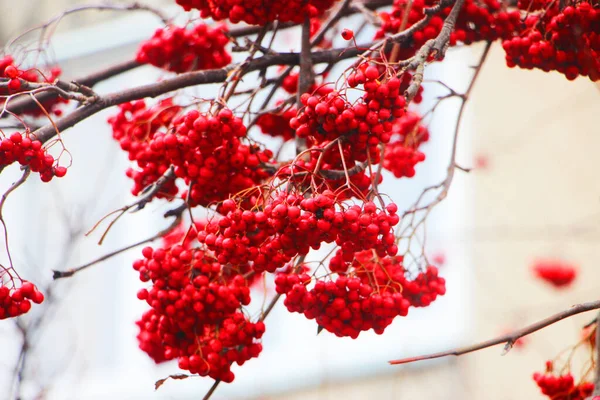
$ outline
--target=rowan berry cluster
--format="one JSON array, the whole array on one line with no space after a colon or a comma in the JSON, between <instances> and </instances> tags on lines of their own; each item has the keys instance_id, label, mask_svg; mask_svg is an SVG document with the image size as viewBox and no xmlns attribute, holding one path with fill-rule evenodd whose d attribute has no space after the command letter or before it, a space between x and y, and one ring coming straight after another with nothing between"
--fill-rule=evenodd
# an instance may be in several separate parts
<instances>
[{"instance_id":1,"label":"rowan berry cluster","mask_svg":"<svg viewBox=\"0 0 600 400\"><path fill-rule=\"evenodd\" d=\"M429 132L427 128L421 124L421 117L417 114L413 112L408 112L395 121L392 127L392 138L390 142L386 147L384 155L383 167L393 173L396 178L407 177L413 177L415 174L415 165L425 160L425 155L417 149L424 142L428 141L429 137Z\"/></svg>"},{"instance_id":2,"label":"rowan berry cluster","mask_svg":"<svg viewBox=\"0 0 600 400\"><path fill-rule=\"evenodd\" d=\"M144 248L142 252L144 258L134 262L133 266L143 282L152 282L152 288L138 291L138 298L147 302L151 309L145 313L137 324L141 328L138 337L141 347L156 363L178 358L179 367L201 375L230 382L235 378L229 367L235 362L241 365L249 359L258 356L262 348L258 341L264 332L263 322L251 323L239 309L250 302L250 290L245 276L249 271L249 266L235 268L223 266L213 256L201 249L176 245L168 248Z\"/></svg>"},{"instance_id":3,"label":"rowan berry cluster","mask_svg":"<svg viewBox=\"0 0 600 400\"><path fill-rule=\"evenodd\" d=\"M592 393L594 389L594 384L590 382L581 382L576 385L572 375L570 374L556 376L549 372L544 373L546 374L537 373L533 374L533 378L543 394L553 400L586 400Z\"/></svg>"},{"instance_id":4,"label":"rowan berry cluster","mask_svg":"<svg viewBox=\"0 0 600 400\"><path fill-rule=\"evenodd\" d=\"M347 82L352 89L361 85L365 93L360 99L352 104L344 92L333 91L324 96L302 94L301 100L304 107L300 112L298 116L290 121L290 126L295 130L298 137L309 139L309 145L317 145L337 139L343 139L344 150L348 150L348 159L357 162L363 162L369 159L373 163L377 163L379 155L377 147L380 143L389 143L393 120L404 115L405 99L400 92L401 82L397 77L387 77L385 67L364 63L349 75Z\"/></svg>"},{"instance_id":5,"label":"rowan berry cluster","mask_svg":"<svg viewBox=\"0 0 600 400\"><path fill-rule=\"evenodd\" d=\"M64 177L68 169L58 165L57 161L52 155L47 153L41 142L35 139L33 135L27 133L23 134L16 132L7 137L3 138L0 142L0 168L16 162L23 166L28 166L31 171L39 173L40 179L44 182L48 182L54 177Z\"/></svg>"},{"instance_id":6,"label":"rowan berry cluster","mask_svg":"<svg viewBox=\"0 0 600 400\"><path fill-rule=\"evenodd\" d=\"M540 279L558 288L562 288L571 285L577 275L577 270L575 266L569 263L558 260L549 259L547 260L539 260L532 266L533 274Z\"/></svg>"},{"instance_id":7,"label":"rowan berry cluster","mask_svg":"<svg viewBox=\"0 0 600 400\"><path fill-rule=\"evenodd\" d=\"M202 18L211 18L217 21L227 19L233 23L244 22L251 25L264 25L268 23L276 21L301 23L308 17L313 18L321 15L330 8L335 2L335 0L292 0L283 2L279 0L240 0L236 1L220 0L177 0L175 1L187 11L194 9L200 10Z\"/></svg>"},{"instance_id":8,"label":"rowan berry cluster","mask_svg":"<svg viewBox=\"0 0 600 400\"><path fill-rule=\"evenodd\" d=\"M125 174L135 182L131 192L136 195L155 182L166 172L170 165L166 153L154 151L149 144L156 133L161 130L165 130L169 128L175 116L181 111L181 107L174 105L172 98L168 98L161 101L149 108L143 100L120 104L118 113L107 119L112 128L113 138L119 142L121 149L127 152L130 160L136 162L138 168L129 168ZM172 180L165 183L157 194L156 198L171 198L179 192L176 183Z\"/></svg>"},{"instance_id":9,"label":"rowan berry cluster","mask_svg":"<svg viewBox=\"0 0 600 400\"><path fill-rule=\"evenodd\" d=\"M520 15L518 11L507 12L503 8L502 3L496 0L490 0L483 2L472 0L465 0L458 17L455 28L451 34L449 43L452 47L458 42L469 44L479 41L491 41L501 38L511 37L520 24ZM428 0L415 0L410 2L406 0L395 0L391 12L383 12L379 14L382 21L382 25L376 34L376 39L383 38L387 34L393 34L399 32L405 18L406 10L410 10L406 19L405 30L426 17L426 9L436 5L438 1ZM440 13L432 16L426 26L413 34L411 40L402 45L399 55L400 59L407 59L413 56L428 40L436 38L441 31L444 21L453 7L449 6L442 9Z\"/></svg>"},{"instance_id":10,"label":"rowan berry cluster","mask_svg":"<svg viewBox=\"0 0 600 400\"><path fill-rule=\"evenodd\" d=\"M186 185L194 182L189 195L190 204L206 206L214 202L220 202L232 195L259 184L271 174L260 166L272 158L272 152L268 150L261 150L258 146L242 144L240 139L245 138L247 132L242 120L234 115L230 109L223 108L214 115L193 110L177 117L173 122L173 131L166 133L159 132L152 138L150 146L153 151L165 155L169 163L175 166L175 176L184 179Z\"/></svg>"},{"instance_id":11,"label":"rowan berry cluster","mask_svg":"<svg viewBox=\"0 0 600 400\"><path fill-rule=\"evenodd\" d=\"M23 281L20 287L12 290L5 286L0 286L0 320L19 316L28 312L31 308L31 303L40 304L44 301L44 295L37 289L35 285L27 281Z\"/></svg>"},{"instance_id":12,"label":"rowan berry cluster","mask_svg":"<svg viewBox=\"0 0 600 400\"><path fill-rule=\"evenodd\" d=\"M0 78L5 78L9 79L8 86L8 90L0 89L0 96L10 95L16 93L23 92L21 80L33 83L52 83L61 75L61 69L58 67L52 67L45 73L38 69L21 69L15 62L14 58L10 55L6 55L0 59ZM62 115L62 110L57 106L68 103L68 100L58 96L56 96L50 99L46 99L40 102L43 108L49 113L53 113L58 116ZM44 111L37 106L24 110L23 113L36 117L45 115ZM0 106L3 106L5 99L0 99Z\"/></svg>"},{"instance_id":13,"label":"rowan berry cluster","mask_svg":"<svg viewBox=\"0 0 600 400\"><path fill-rule=\"evenodd\" d=\"M213 69L224 67L231 62L231 57L225 48L229 41L226 35L227 29L226 25L211 26L201 23L191 27L185 27L169 26L157 29L152 38L141 44L136 56L136 60L141 63L148 63L167 70L178 73L196 70Z\"/></svg>"},{"instance_id":14,"label":"rowan berry cluster","mask_svg":"<svg viewBox=\"0 0 600 400\"><path fill-rule=\"evenodd\" d=\"M345 336L355 338L359 336L360 332L373 329L379 335L399 316L406 316L410 306L428 306L437 296L445 294L445 281L438 277L436 267L428 267L428 272L419 274L415 281L408 280L402 262L402 257L392 256L379 257L372 249L355 253L350 269L342 273L334 280L313 279L307 273L295 274L279 273L275 280L277 293L287 295L284 303L289 311L301 313L309 319L314 319L319 326L341 337ZM429 293L425 294L418 293L422 287ZM307 286L315 281L311 289ZM330 270L335 271L330 262Z\"/></svg>"},{"instance_id":15,"label":"rowan berry cluster","mask_svg":"<svg viewBox=\"0 0 600 400\"><path fill-rule=\"evenodd\" d=\"M558 2L544 1L544 10L536 14L531 14L526 18L519 35L503 42L503 47L506 52L506 60L509 67L517 66L528 69L538 68L547 71L555 70L565 75L569 80L573 80L580 76L587 76L593 81L600 80L600 8L600 3L583 1L575 3L561 9ZM538 4L534 2L532 7L537 8ZM528 3L522 6L532 5Z\"/></svg>"}]
</instances>

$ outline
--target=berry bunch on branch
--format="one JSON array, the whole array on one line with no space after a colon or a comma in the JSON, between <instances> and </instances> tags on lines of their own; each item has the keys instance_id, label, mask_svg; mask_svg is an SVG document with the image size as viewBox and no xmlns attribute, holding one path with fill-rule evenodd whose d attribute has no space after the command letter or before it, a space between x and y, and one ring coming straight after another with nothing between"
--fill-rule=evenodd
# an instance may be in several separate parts
<instances>
[{"instance_id":1,"label":"berry bunch on branch","mask_svg":"<svg viewBox=\"0 0 600 400\"><path fill-rule=\"evenodd\" d=\"M114 107L108 121L113 137L132 164L124 173L132 182L133 202L108 214L115 216L99 242L127 211L141 211L148 203L170 207L163 216L176 218L169 229L74 269L55 271L55 278L65 278L120 253L160 239L142 250L133 267L141 282L137 297L148 306L137 322L139 347L157 364L176 360L179 369L215 380L208 399L220 382L232 383L235 369L260 356L263 336L270 321L264 321L281 297L286 309L316 322L316 330L356 339L366 330L381 334L399 317L406 317L411 308L428 308L447 292L446 281L436 264L426 257L424 228L431 211L447 197L456 170L469 171L456 163L462 113L492 45L502 45L508 66L559 72L571 80L583 75L594 81L600 77L600 4L595 0L568 1L426 0L261 0L175 0L190 17L181 27L158 11L138 4L115 9L152 11L165 25L144 41L128 62L68 82L60 79L60 69L26 57L18 64L9 52L0 57L0 121L12 124L0 128L0 169L18 163L24 171L22 179L5 193L0 204L0 222L5 198L35 171L45 183L68 172L59 161L65 151L62 136L81 122L107 108ZM453 140L445 179L423 190L412 207L402 211L388 190L415 176L426 159L430 137L428 125L438 104L453 96L461 99L455 130L447 132ZM424 115L417 108L427 94L425 72L431 63L443 63L447 50L484 41L485 47L464 94L451 90ZM44 299L34 284L19 277L11 261L10 268L0 267L0 319L19 316ZM547 368L546 373L533 377L543 393L553 399L582 399L600 391L599 386ZM521 337L574 314L600 308L596 301L500 338L462 349L391 362L395 364L467 353L504 342L507 350ZM160 80L137 87L127 87L108 94L97 94L92 87L97 83L145 64L160 69ZM535 275L557 287L569 287L576 274L571 266L542 264L535 266ZM279 51L284 31L296 36L291 49ZM256 282L273 282L274 292L252 290ZM426 194L437 189L437 195L428 205L422 205ZM268 303L257 316L250 307ZM58 105L71 102L78 105L64 110ZM72 10L57 19L74 13L92 6ZM44 33L49 23L38 28Z\"/></svg>"}]
</instances>

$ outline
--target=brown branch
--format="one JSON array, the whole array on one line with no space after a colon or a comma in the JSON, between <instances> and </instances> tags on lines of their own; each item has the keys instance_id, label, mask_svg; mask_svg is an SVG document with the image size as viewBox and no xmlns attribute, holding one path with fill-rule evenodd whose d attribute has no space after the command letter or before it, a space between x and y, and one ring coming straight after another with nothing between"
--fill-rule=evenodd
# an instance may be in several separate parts
<instances>
[{"instance_id":1,"label":"brown branch","mask_svg":"<svg viewBox=\"0 0 600 400\"><path fill-rule=\"evenodd\" d=\"M59 119L55 123L57 130L62 131L108 107L147 97L154 97L187 87L204 84L224 82L227 78L229 73L239 67L241 64L232 64L225 68L212 70L188 72L162 81L133 88L98 97L94 103L82 106L68 115ZM253 60L246 65L245 72L260 70L276 65L300 65L300 53L291 53L281 53L277 55L267 55ZM359 48L367 48L374 45L372 43L352 48L330 49L312 53L310 57L312 64L328 63L332 64L357 56L360 52ZM49 124L35 131L36 137L43 142L47 141L57 133L53 124ZM413 34L407 35L394 35L394 41L401 42L408 40ZM394 43L390 40L385 46L391 47Z\"/></svg>"},{"instance_id":2,"label":"brown branch","mask_svg":"<svg viewBox=\"0 0 600 400\"><path fill-rule=\"evenodd\" d=\"M119 63L102 70L83 77L73 79L72 82L91 87L100 82L143 65L134 59ZM7 110L15 114L19 114L36 108L37 104L27 97L21 97L10 102L7 106ZM228 36L234 38L247 36L259 33L264 28L251 26L232 29L228 32ZM375 10L392 4L392 0L372 0L364 3L364 8L371 10ZM361 12L357 8L351 7L345 7L341 9L334 22L343 17L349 16ZM56 93L48 92L36 93L36 99L42 103L58 97ZM278 24L277 30L291 28L297 26L297 24L291 23ZM316 39L325 34L325 29L314 38ZM274 29L273 25L268 25L267 31Z\"/></svg>"},{"instance_id":3,"label":"brown branch","mask_svg":"<svg viewBox=\"0 0 600 400\"><path fill-rule=\"evenodd\" d=\"M297 94L296 98L297 108L300 109L302 108L301 96L308 91L314 80L313 63L311 57L310 24L310 20L307 16L302 26L301 42L300 65L300 69ZM296 143L296 154L302 153L306 148L306 139L304 138L296 137L295 141Z\"/></svg>"},{"instance_id":4,"label":"brown branch","mask_svg":"<svg viewBox=\"0 0 600 400\"><path fill-rule=\"evenodd\" d=\"M591 302L585 303L572 306L571 308L553 315L526 327L508 334L500 336L496 338L468 346L431 354L389 361L390 364L395 365L404 364L413 362L440 358L453 355L458 356L495 346L501 344L505 344L504 353L509 351L517 340L525 336L547 327L562 320L581 313L593 310L600 309L600 300Z\"/></svg>"},{"instance_id":5,"label":"brown branch","mask_svg":"<svg viewBox=\"0 0 600 400\"><path fill-rule=\"evenodd\" d=\"M72 276L77 273L94 265L102 262L134 248L153 241L167 234L179 224L181 220L181 215L183 210L181 210L178 215L174 215L176 218L169 226L152 236L106 254L96 259L77 267L68 269L63 271L57 270L53 270L53 279L55 280ZM169 214L164 216L170 216Z\"/></svg>"},{"instance_id":6,"label":"brown branch","mask_svg":"<svg viewBox=\"0 0 600 400\"><path fill-rule=\"evenodd\" d=\"M595 340L596 350L596 366L594 382L594 391L590 399L596 398L595 397L600 395L600 312L599 312L595 322L596 326L596 336Z\"/></svg>"}]
</instances>

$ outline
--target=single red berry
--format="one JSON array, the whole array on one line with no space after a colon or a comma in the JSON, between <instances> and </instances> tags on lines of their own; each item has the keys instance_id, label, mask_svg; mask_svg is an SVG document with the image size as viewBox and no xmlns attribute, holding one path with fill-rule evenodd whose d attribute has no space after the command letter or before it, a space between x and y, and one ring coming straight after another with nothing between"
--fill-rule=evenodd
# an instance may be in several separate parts
<instances>
[{"instance_id":1,"label":"single red berry","mask_svg":"<svg viewBox=\"0 0 600 400\"><path fill-rule=\"evenodd\" d=\"M21 83L19 79L15 78L14 78L10 80L8 84L8 88L13 91L16 91L20 89L21 87Z\"/></svg>"},{"instance_id":2,"label":"single red berry","mask_svg":"<svg viewBox=\"0 0 600 400\"><path fill-rule=\"evenodd\" d=\"M349 40L353 39L354 35L354 33L352 30L348 29L344 29L341 34L342 36L345 40Z\"/></svg>"},{"instance_id":3,"label":"single red berry","mask_svg":"<svg viewBox=\"0 0 600 400\"><path fill-rule=\"evenodd\" d=\"M18 69L14 66L12 65L10 65L6 67L4 71L5 76L11 79L12 79L16 78L19 74L19 73Z\"/></svg>"}]
</instances>

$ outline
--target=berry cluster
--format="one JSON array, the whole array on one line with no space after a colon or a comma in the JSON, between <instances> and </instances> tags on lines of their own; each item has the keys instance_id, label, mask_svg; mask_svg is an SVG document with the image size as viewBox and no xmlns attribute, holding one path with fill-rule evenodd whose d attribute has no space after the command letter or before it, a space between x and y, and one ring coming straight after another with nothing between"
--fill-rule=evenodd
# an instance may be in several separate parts
<instances>
[{"instance_id":1,"label":"berry cluster","mask_svg":"<svg viewBox=\"0 0 600 400\"><path fill-rule=\"evenodd\" d=\"M449 44L454 45L458 42L469 44L479 41L491 41L512 36L515 31L520 24L520 15L518 11L507 12L503 10L502 3L496 0L477 1L473 0L466 0L456 22L455 28L451 34ZM407 7L409 0L395 0L391 11L380 13L382 24L375 37L382 38L388 33L393 34L399 31L405 19L405 10L410 9L406 21L406 30L426 16L425 9L438 3L433 0L415 0L410 2L410 8ZM449 6L442 9L441 12L431 17L427 25L422 29L414 32L411 40L402 45L399 55L401 59L407 59L413 56L428 40L436 38L441 31L444 21L453 7Z\"/></svg>"},{"instance_id":2,"label":"berry cluster","mask_svg":"<svg viewBox=\"0 0 600 400\"><path fill-rule=\"evenodd\" d=\"M356 338L361 332L372 329L379 334L383 333L386 327L390 325L397 316L406 316L410 306L427 306L438 296L445 294L445 281L437 276L437 268L429 266L426 273L420 273L415 281L408 280L402 262L402 257L379 257L373 250L366 250L355 254L351 270L330 281L316 280L312 289L307 289L312 280L306 273L296 274L279 273L275 280L277 293L286 294L285 305L290 312L302 313L309 319L315 319L318 325L340 337L345 336ZM330 262L330 270L334 271Z\"/></svg>"},{"instance_id":3,"label":"berry cluster","mask_svg":"<svg viewBox=\"0 0 600 400\"><path fill-rule=\"evenodd\" d=\"M230 109L223 108L214 115L201 113L195 110L190 111L174 119L172 132L155 134L149 146L153 151L166 157L169 163L175 166L175 175L185 180L186 186L193 182L189 196L190 202L194 205L206 206L214 202L220 202L232 195L261 183L270 174L260 166L272 158L272 153L268 150L261 150L258 146L241 144L240 139L245 138L247 132L242 120L234 115Z\"/></svg>"},{"instance_id":4,"label":"berry cluster","mask_svg":"<svg viewBox=\"0 0 600 400\"><path fill-rule=\"evenodd\" d=\"M138 169L129 168L125 174L135 182L131 192L136 195L155 182L166 172L170 165L166 155L151 148L150 143L155 134L160 130L169 128L175 116L181 111L181 107L174 105L172 98L162 100L152 107L147 107L146 103L142 100L121 104L118 113L107 120L112 128L113 138L119 142L121 149L127 152L130 160L136 162ZM155 197L162 198L171 198L177 194L178 190L175 182L171 180L165 183Z\"/></svg>"},{"instance_id":5,"label":"berry cluster","mask_svg":"<svg viewBox=\"0 0 600 400\"><path fill-rule=\"evenodd\" d=\"M361 85L365 93L360 99L353 104L349 102L345 93L333 91L324 96L302 94L301 100L304 107L296 118L290 120L290 126L296 130L296 135L302 138L308 138L311 145L317 145L343 137L344 148L349 150L348 160L364 162L370 157L371 163L378 163L378 156L377 146L381 143L388 143L390 139L393 119L403 116L406 102L400 91L401 81L395 77L387 79L385 67L363 63L348 78L347 82L352 89Z\"/></svg>"},{"instance_id":6,"label":"berry cluster","mask_svg":"<svg viewBox=\"0 0 600 400\"><path fill-rule=\"evenodd\" d=\"M569 286L573 282L577 275L577 271L576 267L569 263L558 260L538 260L532 267L533 273L540 279L541 279L557 288L561 288Z\"/></svg>"},{"instance_id":7,"label":"berry cluster","mask_svg":"<svg viewBox=\"0 0 600 400\"><path fill-rule=\"evenodd\" d=\"M19 316L28 312L31 308L31 302L38 304L42 303L44 299L44 295L37 289L35 285L27 281L22 281L22 284L20 288L12 290L5 286L0 286L0 320Z\"/></svg>"},{"instance_id":8,"label":"berry cluster","mask_svg":"<svg viewBox=\"0 0 600 400\"><path fill-rule=\"evenodd\" d=\"M64 177L68 169L58 165L57 160L44 149L41 142L33 138L33 135L15 132L8 137L3 138L0 142L0 168L16 162L23 166L28 166L31 171L39 173L40 179L44 182L48 182L54 177Z\"/></svg>"},{"instance_id":9,"label":"berry cluster","mask_svg":"<svg viewBox=\"0 0 600 400\"><path fill-rule=\"evenodd\" d=\"M199 24L189 28L173 26L157 29L152 38L142 44L137 52L136 60L141 63L149 63L155 66L174 72L180 73L195 70L214 69L223 67L231 63L231 57L225 49L229 40L225 34L227 30L226 25L219 25L212 27L205 24Z\"/></svg>"},{"instance_id":10,"label":"berry cluster","mask_svg":"<svg viewBox=\"0 0 600 400\"><path fill-rule=\"evenodd\" d=\"M316 17L323 14L334 4L335 0L292 0L284 2L279 0L238 0L234 1L224 0L177 0L175 1L187 11L194 8L200 10L202 18L211 18L217 21L228 19L233 23L244 22L251 25L265 25L273 21L302 23L306 17Z\"/></svg>"},{"instance_id":11,"label":"berry cluster","mask_svg":"<svg viewBox=\"0 0 600 400\"><path fill-rule=\"evenodd\" d=\"M248 267L224 266L208 253L200 249L176 245L169 248L156 248L147 247L142 250L143 258L134 262L133 266L143 282L151 281L151 289L141 289L138 293L138 298L147 302L151 309L144 314L138 324L140 331L138 338L141 347L156 363L177 358L181 369L229 382L235 378L229 367L235 362L242 364L249 359L258 356L262 348L257 341L264 332L264 323L251 323L239 309L250 303L250 290L245 276L249 271Z\"/></svg>"},{"instance_id":12,"label":"berry cluster","mask_svg":"<svg viewBox=\"0 0 600 400\"><path fill-rule=\"evenodd\" d=\"M33 83L52 83L61 75L61 69L57 67L50 68L47 74L42 73L39 69L31 69L23 70L16 65L13 56L7 55L0 59L0 79L5 78L9 79L8 86L8 90L0 89L0 96L4 96L16 93L23 92L22 87L21 80ZM41 105L47 112L51 112L58 116L62 115L62 111L57 107L61 104L68 103L68 100L56 95L55 97L41 101ZM37 117L45 115L44 111L36 104L33 108L25 110L24 113ZM5 100L0 99L0 107L4 104Z\"/></svg>"},{"instance_id":13,"label":"berry cluster","mask_svg":"<svg viewBox=\"0 0 600 400\"><path fill-rule=\"evenodd\" d=\"M581 382L576 385L573 377L570 373L565 375L556 376L548 372L544 374L538 373L533 374L533 378L543 394L553 400L586 400L592 393L594 389L594 384L589 382Z\"/></svg>"},{"instance_id":14,"label":"berry cluster","mask_svg":"<svg viewBox=\"0 0 600 400\"><path fill-rule=\"evenodd\" d=\"M392 139L386 147L384 155L383 167L393 173L396 178L407 177L413 177L415 174L415 165L425 160L425 155L418 150L421 143L426 142L429 138L429 132L426 127L421 124L421 117L417 114L413 112L407 112L406 114L395 121L392 128Z\"/></svg>"},{"instance_id":15,"label":"berry cluster","mask_svg":"<svg viewBox=\"0 0 600 400\"><path fill-rule=\"evenodd\" d=\"M509 67L517 66L527 69L537 68L546 71L555 70L565 75L570 81L580 76L587 76L593 81L600 80L600 10L596 1L596 9L592 3L583 1L570 5L561 10L558 2L544 1L544 11L537 14L530 15L526 18L519 35L503 42L503 47L506 52L506 60ZM534 8L538 7L537 2L533 2ZM532 4L522 4L527 6Z\"/></svg>"},{"instance_id":16,"label":"berry cluster","mask_svg":"<svg viewBox=\"0 0 600 400\"><path fill-rule=\"evenodd\" d=\"M242 210L233 200L224 201L220 210L225 216L217 220L209 222L204 231L199 232L198 240L212 250L221 264L230 264L235 265L251 263L254 271L259 272L265 271L272 272L283 267L295 256L308 254L311 248L318 249L322 243L335 243L341 246L338 257L340 268L352 261L355 252L374 248L380 256L395 255L398 249L395 244L392 229L399 221L399 216L392 212L379 210L372 202L343 209L332 192L325 191L313 197L305 198L303 195L283 192L274 194L261 211Z\"/></svg>"}]
</instances>

